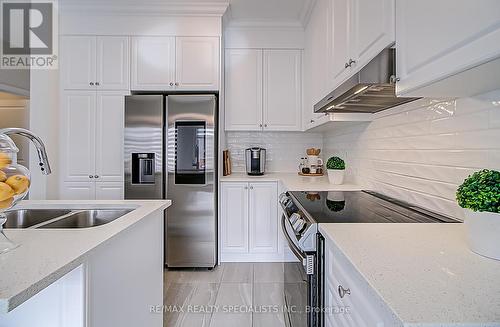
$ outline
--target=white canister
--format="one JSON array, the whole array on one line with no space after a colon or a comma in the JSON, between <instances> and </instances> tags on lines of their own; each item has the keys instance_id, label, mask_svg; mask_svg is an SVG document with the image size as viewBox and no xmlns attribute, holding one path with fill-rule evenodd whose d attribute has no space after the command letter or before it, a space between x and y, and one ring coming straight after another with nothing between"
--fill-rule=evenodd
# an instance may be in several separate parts
<instances>
[{"instance_id":1,"label":"white canister","mask_svg":"<svg viewBox=\"0 0 500 327\"><path fill-rule=\"evenodd\" d=\"M333 169L329 169L327 170L328 174L328 178L330 183L336 185L338 185L343 184L344 178L345 170Z\"/></svg>"},{"instance_id":2,"label":"white canister","mask_svg":"<svg viewBox=\"0 0 500 327\"><path fill-rule=\"evenodd\" d=\"M489 258L500 260L500 213L484 212L475 212L465 208L465 224L468 243L471 250L476 253Z\"/></svg>"}]
</instances>

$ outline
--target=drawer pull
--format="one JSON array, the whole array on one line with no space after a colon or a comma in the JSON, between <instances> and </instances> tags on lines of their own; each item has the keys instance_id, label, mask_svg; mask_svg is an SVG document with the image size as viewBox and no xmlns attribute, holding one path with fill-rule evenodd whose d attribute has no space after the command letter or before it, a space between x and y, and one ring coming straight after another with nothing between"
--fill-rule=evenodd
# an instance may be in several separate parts
<instances>
[{"instance_id":1,"label":"drawer pull","mask_svg":"<svg viewBox=\"0 0 500 327\"><path fill-rule=\"evenodd\" d=\"M349 288L345 289L344 289L342 285L339 285L338 289L338 293L340 297L340 298L344 298L346 294L347 295L351 295L351 292Z\"/></svg>"}]
</instances>

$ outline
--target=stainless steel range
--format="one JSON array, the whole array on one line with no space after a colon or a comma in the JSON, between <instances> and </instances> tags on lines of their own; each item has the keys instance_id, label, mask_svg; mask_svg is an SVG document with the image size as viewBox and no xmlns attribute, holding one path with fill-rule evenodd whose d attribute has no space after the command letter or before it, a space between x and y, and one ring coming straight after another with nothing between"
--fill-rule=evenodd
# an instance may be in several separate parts
<instances>
[{"instance_id":1,"label":"stainless steel range","mask_svg":"<svg viewBox=\"0 0 500 327\"><path fill-rule=\"evenodd\" d=\"M281 220L282 230L290 248L299 261L285 264L285 280L284 293L290 327L319 327L324 326L322 309L324 297L324 239L318 231L318 224L323 223L456 223L456 220L398 200L370 191L334 192L295 192L282 193L279 200L283 210L283 215ZM296 274L297 268L303 275L303 282L297 283L289 282L290 276Z\"/></svg>"}]
</instances>

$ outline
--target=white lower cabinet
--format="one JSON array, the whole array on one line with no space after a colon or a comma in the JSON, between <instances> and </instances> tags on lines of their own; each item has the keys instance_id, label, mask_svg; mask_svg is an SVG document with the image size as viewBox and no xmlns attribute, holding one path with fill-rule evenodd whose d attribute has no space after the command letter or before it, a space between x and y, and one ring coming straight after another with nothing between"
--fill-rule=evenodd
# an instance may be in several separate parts
<instances>
[{"instance_id":1,"label":"white lower cabinet","mask_svg":"<svg viewBox=\"0 0 500 327\"><path fill-rule=\"evenodd\" d=\"M99 200L124 200L124 182L62 182L62 190L60 196L61 199L70 200L90 200L94 199Z\"/></svg>"},{"instance_id":2,"label":"white lower cabinet","mask_svg":"<svg viewBox=\"0 0 500 327\"><path fill-rule=\"evenodd\" d=\"M221 261L247 262L262 261L283 261L283 249L280 245L280 239L278 225L279 220L278 213L278 202L277 198L278 190L277 182L221 182Z\"/></svg>"},{"instance_id":3,"label":"white lower cabinet","mask_svg":"<svg viewBox=\"0 0 500 327\"><path fill-rule=\"evenodd\" d=\"M377 293L362 276L339 249L329 239L325 239L325 306L326 310L325 317L325 327L374 327L395 326L395 317L390 309L386 307L382 300Z\"/></svg>"}]
</instances>

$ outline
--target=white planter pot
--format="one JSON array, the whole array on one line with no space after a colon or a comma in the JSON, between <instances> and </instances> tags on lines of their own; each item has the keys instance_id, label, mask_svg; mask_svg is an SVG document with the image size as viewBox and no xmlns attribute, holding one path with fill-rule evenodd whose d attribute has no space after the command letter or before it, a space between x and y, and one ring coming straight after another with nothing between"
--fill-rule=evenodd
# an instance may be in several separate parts
<instances>
[{"instance_id":1,"label":"white planter pot","mask_svg":"<svg viewBox=\"0 0 500 327\"><path fill-rule=\"evenodd\" d=\"M482 212L475 212L465 208L465 224L468 242L470 249L474 252L483 256L498 260L500 260L500 213Z\"/></svg>"},{"instance_id":2,"label":"white planter pot","mask_svg":"<svg viewBox=\"0 0 500 327\"><path fill-rule=\"evenodd\" d=\"M329 169L327 169L328 177L329 181L331 184L338 185L343 184L344 178L345 170Z\"/></svg>"}]
</instances>

